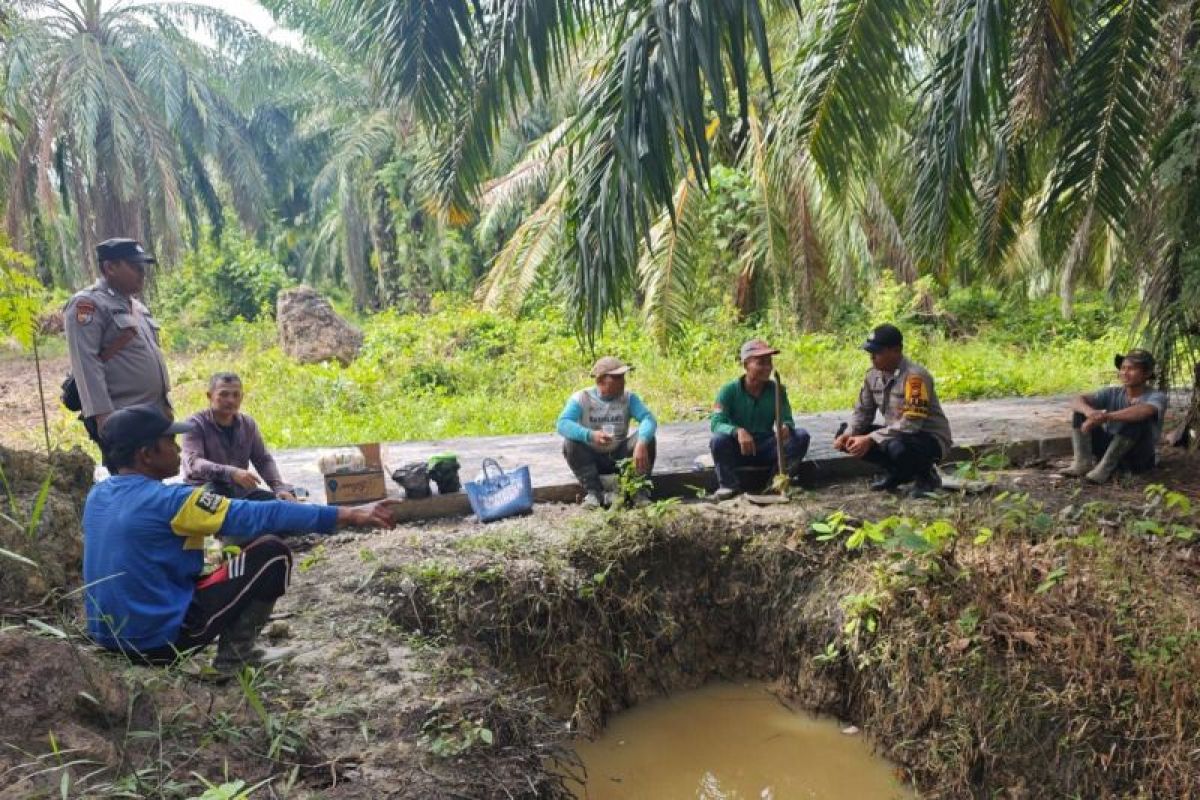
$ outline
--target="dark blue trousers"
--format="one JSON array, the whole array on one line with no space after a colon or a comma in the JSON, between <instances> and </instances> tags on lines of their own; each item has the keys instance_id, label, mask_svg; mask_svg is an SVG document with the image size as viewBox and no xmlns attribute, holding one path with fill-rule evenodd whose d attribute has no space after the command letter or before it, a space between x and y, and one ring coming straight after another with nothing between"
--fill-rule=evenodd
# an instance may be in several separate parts
<instances>
[{"instance_id":1,"label":"dark blue trousers","mask_svg":"<svg viewBox=\"0 0 1200 800\"><path fill-rule=\"evenodd\" d=\"M740 489L736 468L748 466L762 466L777 467L777 446L775 433L769 432L753 434L756 446L756 454L749 456L742 455L736 435L714 434L710 441L710 449L715 465L719 486L727 488ZM784 447L785 464L789 474L796 468L806 455L810 442L810 436L806 430L797 428L786 441Z\"/></svg>"}]
</instances>

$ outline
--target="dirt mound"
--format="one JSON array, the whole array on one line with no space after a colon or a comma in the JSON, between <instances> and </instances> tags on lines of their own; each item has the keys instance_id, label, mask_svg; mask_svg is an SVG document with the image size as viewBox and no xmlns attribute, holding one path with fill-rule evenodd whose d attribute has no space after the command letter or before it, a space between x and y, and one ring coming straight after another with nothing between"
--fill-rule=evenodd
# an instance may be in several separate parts
<instances>
[{"instance_id":1,"label":"dirt mound","mask_svg":"<svg viewBox=\"0 0 1200 800\"><path fill-rule=\"evenodd\" d=\"M28 797L33 784L17 782L19 778L71 761L89 764L93 768L116 764L119 758L118 744L123 737L129 695L119 677L85 650L65 641L9 631L0 634L0 686L4 686L4 702L0 704L0 730L4 731L4 747L0 749L0 785L10 785L9 790L0 790L0 798ZM57 748L58 758L51 752Z\"/></svg>"},{"instance_id":2,"label":"dirt mound","mask_svg":"<svg viewBox=\"0 0 1200 800\"><path fill-rule=\"evenodd\" d=\"M0 467L4 477L0 508L0 545L7 553L0 552L0 613L36 606L78 584L82 565L82 505L93 482L94 462L83 450L57 451L49 458L41 454L0 447Z\"/></svg>"}]
</instances>

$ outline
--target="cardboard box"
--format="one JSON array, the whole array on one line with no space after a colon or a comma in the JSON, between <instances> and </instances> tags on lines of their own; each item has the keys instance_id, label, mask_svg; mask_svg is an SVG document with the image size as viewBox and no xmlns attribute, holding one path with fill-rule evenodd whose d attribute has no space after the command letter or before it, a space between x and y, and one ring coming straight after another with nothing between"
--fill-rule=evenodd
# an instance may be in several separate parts
<instances>
[{"instance_id":1,"label":"cardboard box","mask_svg":"<svg viewBox=\"0 0 1200 800\"><path fill-rule=\"evenodd\" d=\"M379 443L369 443L356 445L364 457L367 469L347 472L330 473L323 476L327 505L350 505L371 502L386 498L387 494L386 482L381 457L381 447Z\"/></svg>"}]
</instances>

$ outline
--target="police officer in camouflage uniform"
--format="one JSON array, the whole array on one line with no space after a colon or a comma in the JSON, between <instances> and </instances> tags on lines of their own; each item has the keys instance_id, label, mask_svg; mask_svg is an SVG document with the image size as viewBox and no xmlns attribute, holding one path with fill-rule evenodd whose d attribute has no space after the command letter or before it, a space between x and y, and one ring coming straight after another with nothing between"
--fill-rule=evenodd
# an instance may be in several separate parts
<instances>
[{"instance_id":1,"label":"police officer in camouflage uniform","mask_svg":"<svg viewBox=\"0 0 1200 800\"><path fill-rule=\"evenodd\" d=\"M64 307L64 322L71 367L82 407L81 416L91 438L99 444L99 434L109 416L116 410L138 404L153 404L170 418L174 415L168 397L170 387L166 363L160 346L157 323L137 296L143 291L146 266L157 262L136 240L113 238L100 243L96 250L102 277L95 284L75 294Z\"/></svg>"},{"instance_id":2,"label":"police officer in camouflage uniform","mask_svg":"<svg viewBox=\"0 0 1200 800\"><path fill-rule=\"evenodd\" d=\"M893 325L885 324L876 327L862 348L870 354L872 367L867 374L854 410L849 433L839 435L834 441L834 448L884 467L885 476L871 485L873 490L890 491L910 481L914 483L912 494L919 497L927 495L941 486L941 480L935 467L950 451L952 443L950 426L940 406L930 372L903 356L903 333ZM882 417L883 426L874 423L877 410Z\"/></svg>"}]
</instances>

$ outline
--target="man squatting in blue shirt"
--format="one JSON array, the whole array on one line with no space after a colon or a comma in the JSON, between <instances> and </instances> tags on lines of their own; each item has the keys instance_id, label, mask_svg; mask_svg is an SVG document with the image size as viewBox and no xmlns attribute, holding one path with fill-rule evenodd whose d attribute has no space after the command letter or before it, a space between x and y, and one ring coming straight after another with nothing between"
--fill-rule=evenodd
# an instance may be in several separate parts
<instances>
[{"instance_id":1,"label":"man squatting in blue shirt","mask_svg":"<svg viewBox=\"0 0 1200 800\"><path fill-rule=\"evenodd\" d=\"M180 449L174 435L192 431L191 423L174 423L155 405L145 404L119 409L108 418L102 437L107 462L115 475L93 486L86 500L83 513L85 602L89 635L100 645L152 663L170 662L186 651L197 650L218 639L214 668L223 673L234 672L242 666L285 657L291 653L259 649L255 643L278 598L286 592L292 563L291 549L272 532L332 532L337 526L391 527L394 499L353 507L337 507L277 501L253 502L226 498L197 486L163 484L180 470ZM202 578L205 538L232 534L250 539L237 556Z\"/></svg>"},{"instance_id":2,"label":"man squatting in blue shirt","mask_svg":"<svg viewBox=\"0 0 1200 800\"><path fill-rule=\"evenodd\" d=\"M617 358L609 356L598 359L590 373L595 379L595 387L580 390L570 397L557 421L557 431L564 439L563 454L569 466L586 493L583 504L587 508L607 507L611 501L606 495L601 475L616 474L617 462L632 458L638 474L648 478L651 474L656 456L656 420L637 394L625 391L625 376L632 368ZM635 504L643 505L649 502L649 494L643 489L634 500ZM638 421L636 437L629 437L630 419Z\"/></svg>"}]
</instances>

